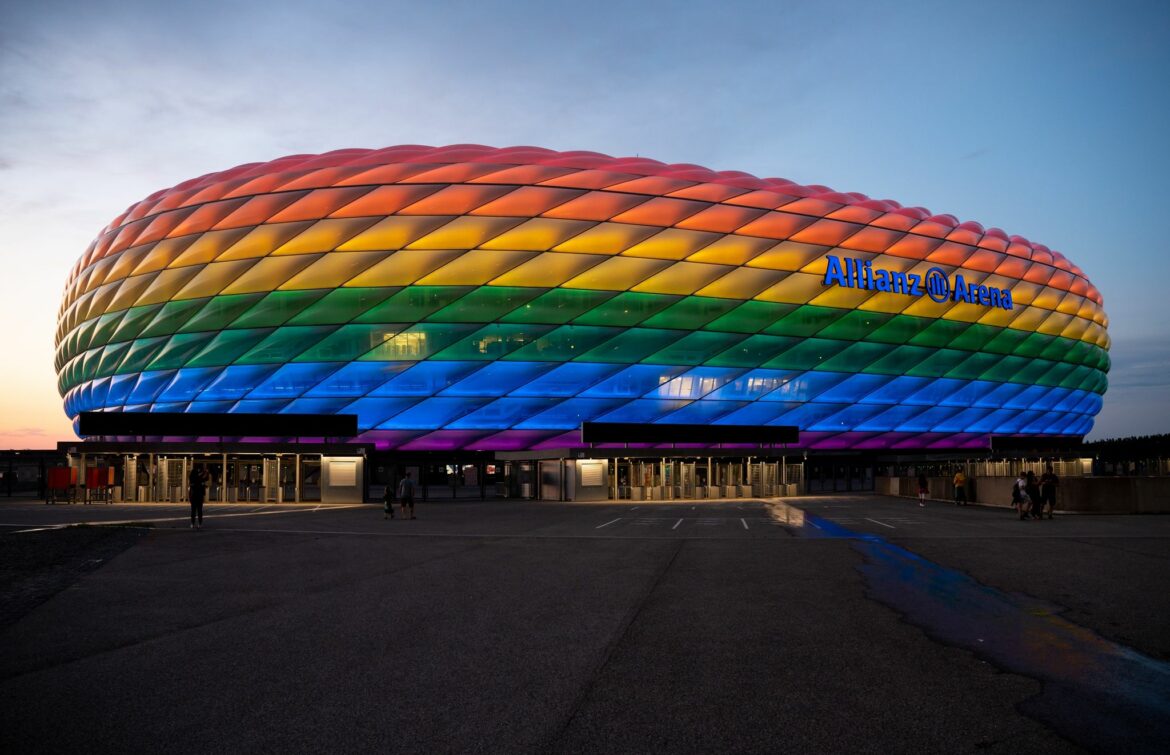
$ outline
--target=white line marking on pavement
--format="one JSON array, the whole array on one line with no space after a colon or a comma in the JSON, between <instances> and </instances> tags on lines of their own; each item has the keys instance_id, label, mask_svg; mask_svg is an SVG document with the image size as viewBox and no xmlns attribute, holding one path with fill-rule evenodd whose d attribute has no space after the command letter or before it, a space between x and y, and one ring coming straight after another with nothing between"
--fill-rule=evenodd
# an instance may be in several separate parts
<instances>
[{"instance_id":1,"label":"white line marking on pavement","mask_svg":"<svg viewBox=\"0 0 1170 755\"><path fill-rule=\"evenodd\" d=\"M631 508L630 511L634 511L641 507L639 506L635 506Z\"/></svg>"},{"instance_id":2,"label":"white line marking on pavement","mask_svg":"<svg viewBox=\"0 0 1170 755\"><path fill-rule=\"evenodd\" d=\"M813 522L809 521L807 523L811 525L813 527L819 530L822 529L820 526Z\"/></svg>"},{"instance_id":3,"label":"white line marking on pavement","mask_svg":"<svg viewBox=\"0 0 1170 755\"><path fill-rule=\"evenodd\" d=\"M72 522L46 526L26 531L32 531L54 529L62 529L75 526L130 525L145 523L155 523L179 521L187 521L191 518L187 514L175 517L155 518L140 518L116 520L96 520L80 522ZM260 511L249 511L233 513L215 514L209 513L205 514L204 519L216 519L297 513L312 513L315 509L292 509ZM363 507L366 504L351 504L349 505L330 505L329 510Z\"/></svg>"},{"instance_id":4,"label":"white line marking on pavement","mask_svg":"<svg viewBox=\"0 0 1170 755\"><path fill-rule=\"evenodd\" d=\"M870 518L866 517L866 520L880 525L889 528L893 529L897 528L892 525Z\"/></svg>"},{"instance_id":5,"label":"white line marking on pavement","mask_svg":"<svg viewBox=\"0 0 1170 755\"><path fill-rule=\"evenodd\" d=\"M615 523L621 520L621 517L618 518L611 521L595 527L595 529L600 529Z\"/></svg>"},{"instance_id":6,"label":"white line marking on pavement","mask_svg":"<svg viewBox=\"0 0 1170 755\"><path fill-rule=\"evenodd\" d=\"M674 530L678 528L684 520L680 518L671 529Z\"/></svg>"},{"instance_id":7,"label":"white line marking on pavement","mask_svg":"<svg viewBox=\"0 0 1170 755\"><path fill-rule=\"evenodd\" d=\"M741 517L741 523L742 523L745 530L746 530L750 529L745 519Z\"/></svg>"}]
</instances>

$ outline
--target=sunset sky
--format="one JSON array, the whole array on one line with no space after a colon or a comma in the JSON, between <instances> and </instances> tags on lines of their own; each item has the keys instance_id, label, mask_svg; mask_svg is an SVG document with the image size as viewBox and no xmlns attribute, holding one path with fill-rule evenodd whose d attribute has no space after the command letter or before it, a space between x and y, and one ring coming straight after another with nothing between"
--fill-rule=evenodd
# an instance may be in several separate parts
<instances>
[{"instance_id":1,"label":"sunset sky","mask_svg":"<svg viewBox=\"0 0 1170 755\"><path fill-rule=\"evenodd\" d=\"M752 2L297 2L7 2L0 0L0 227L4 238L0 318L4 368L0 396L0 448L46 448L73 435L56 390L52 345L58 302L70 267L104 225L132 203L163 187L236 164L347 147L463 143L589 150L782 177L892 200L1004 229L1060 251L1085 271L1104 296L1113 341L1110 386L1091 438L1170 432L1170 338L1166 335L1167 176L1170 162L1170 4L1163 2Z\"/></svg>"}]
</instances>

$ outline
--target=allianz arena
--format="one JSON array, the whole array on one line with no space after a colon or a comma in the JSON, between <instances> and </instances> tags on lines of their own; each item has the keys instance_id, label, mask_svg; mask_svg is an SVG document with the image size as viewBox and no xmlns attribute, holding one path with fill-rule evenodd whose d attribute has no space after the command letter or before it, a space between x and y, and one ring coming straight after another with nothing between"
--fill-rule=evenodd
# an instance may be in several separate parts
<instances>
[{"instance_id":1,"label":"allianz arena","mask_svg":"<svg viewBox=\"0 0 1170 755\"><path fill-rule=\"evenodd\" d=\"M992 435L1081 436L1090 430L1107 384L1109 340L1101 296L1077 265L1042 245L947 215L783 180L594 153L459 145L445 147L404 146L292 156L209 174L152 194L112 221L76 263L65 288L56 336L56 367L66 412L136 412L357 414L361 440L386 450L507 450L579 447L582 422L798 426L801 447L812 449L984 449Z\"/></svg>"}]
</instances>

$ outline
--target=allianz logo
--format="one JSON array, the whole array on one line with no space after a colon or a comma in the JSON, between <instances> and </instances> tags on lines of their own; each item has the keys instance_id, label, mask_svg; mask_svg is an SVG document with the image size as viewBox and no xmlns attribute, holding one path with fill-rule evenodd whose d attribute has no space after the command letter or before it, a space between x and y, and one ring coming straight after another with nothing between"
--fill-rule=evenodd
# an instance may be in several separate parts
<instances>
[{"instance_id":1,"label":"allianz logo","mask_svg":"<svg viewBox=\"0 0 1170 755\"><path fill-rule=\"evenodd\" d=\"M832 285L913 296L920 296L924 293L937 303L950 301L1013 310L1011 290L976 284L968 284L961 273L954 275L953 282L941 267L932 267L924 275L894 271L873 267L871 260L863 260L826 255L827 266L822 285Z\"/></svg>"}]
</instances>

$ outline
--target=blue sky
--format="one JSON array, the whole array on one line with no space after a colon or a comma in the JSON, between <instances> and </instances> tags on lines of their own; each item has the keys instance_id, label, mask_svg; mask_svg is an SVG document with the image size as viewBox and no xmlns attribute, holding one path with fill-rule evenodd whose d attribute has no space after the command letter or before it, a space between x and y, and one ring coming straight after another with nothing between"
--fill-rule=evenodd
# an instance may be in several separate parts
<instances>
[{"instance_id":1,"label":"blue sky","mask_svg":"<svg viewBox=\"0 0 1170 755\"><path fill-rule=\"evenodd\" d=\"M1085 271L1104 296L1114 341L1111 386L1091 437L1170 432L1170 349L1162 291L1167 271L1166 183L1170 154L1170 2L590 2L349 2L14 2L0 0L0 226L5 240L0 315L9 362L0 399L0 446L47 446L70 435L55 389L51 350L57 305L68 269L102 227L128 205L153 191L206 172L289 154L410 143L527 144L685 162L861 192L1002 228L1061 251Z\"/></svg>"}]
</instances>

